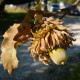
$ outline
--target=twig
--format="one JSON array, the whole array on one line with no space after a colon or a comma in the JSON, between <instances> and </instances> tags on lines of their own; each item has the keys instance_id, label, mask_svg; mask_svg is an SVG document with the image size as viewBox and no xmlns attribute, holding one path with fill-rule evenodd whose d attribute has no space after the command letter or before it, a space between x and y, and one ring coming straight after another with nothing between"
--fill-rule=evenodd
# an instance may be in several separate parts
<instances>
[{"instance_id":1,"label":"twig","mask_svg":"<svg viewBox=\"0 0 80 80\"><path fill-rule=\"evenodd\" d=\"M73 9L80 3L80 0L75 0L77 1L73 4L71 4L73 5L68 8L65 8L66 10L62 16L59 18L61 19L65 16Z\"/></svg>"},{"instance_id":2,"label":"twig","mask_svg":"<svg viewBox=\"0 0 80 80\"><path fill-rule=\"evenodd\" d=\"M63 12L67 12L68 10L68 12L75 8L80 2L80 0L78 0L73 4L71 4L73 5L67 8L61 9L55 12L49 13L45 11L39 10L35 11L37 10L28 10L28 12L38 13L42 14L46 16L55 16L55 15Z\"/></svg>"},{"instance_id":3,"label":"twig","mask_svg":"<svg viewBox=\"0 0 80 80\"><path fill-rule=\"evenodd\" d=\"M22 25L19 26L23 26L25 28L27 24L26 21L27 19L30 23L30 20L34 15L36 13L38 13L43 14L43 15L48 17L49 16L55 16L55 15L60 13L65 12L63 16L60 17L63 18L66 14L77 6L80 2L80 0L77 0L73 5L67 8L61 9L55 12L51 13L49 13L45 11L39 10L35 10L29 9L28 11L28 15L31 15L31 17L29 20L27 15L26 17L25 15L24 21L23 19Z\"/></svg>"},{"instance_id":4,"label":"twig","mask_svg":"<svg viewBox=\"0 0 80 80\"><path fill-rule=\"evenodd\" d=\"M80 0L75 0L77 1L73 4L71 4L73 5L67 8L64 8L52 13L49 13L49 14L54 16L59 13L70 11L76 7L80 2Z\"/></svg>"},{"instance_id":5,"label":"twig","mask_svg":"<svg viewBox=\"0 0 80 80\"><path fill-rule=\"evenodd\" d=\"M61 19L68 14L68 11L66 11L63 15L58 18Z\"/></svg>"}]
</instances>

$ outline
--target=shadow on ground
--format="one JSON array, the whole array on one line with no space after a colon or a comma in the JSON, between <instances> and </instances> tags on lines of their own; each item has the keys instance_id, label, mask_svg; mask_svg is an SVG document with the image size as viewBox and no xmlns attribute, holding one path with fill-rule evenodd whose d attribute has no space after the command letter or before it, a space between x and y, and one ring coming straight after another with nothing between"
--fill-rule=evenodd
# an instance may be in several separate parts
<instances>
[{"instance_id":1,"label":"shadow on ground","mask_svg":"<svg viewBox=\"0 0 80 80\"><path fill-rule=\"evenodd\" d=\"M37 61L35 62L34 62L32 57L30 55L30 51L27 50L27 49L30 44L29 40L26 44L24 44L19 48L18 49L18 54L17 54L19 61L19 66L14 72L12 76L9 76L6 70L4 70L1 61L0 64L0 80L80 80L80 66L79 68L80 64L80 54L78 54L75 56L70 56L68 59L67 63L65 65L59 66L58 66L53 63L50 64L52 65L47 66L42 63ZM77 49L79 49L79 46L76 46Z\"/></svg>"}]
</instances>

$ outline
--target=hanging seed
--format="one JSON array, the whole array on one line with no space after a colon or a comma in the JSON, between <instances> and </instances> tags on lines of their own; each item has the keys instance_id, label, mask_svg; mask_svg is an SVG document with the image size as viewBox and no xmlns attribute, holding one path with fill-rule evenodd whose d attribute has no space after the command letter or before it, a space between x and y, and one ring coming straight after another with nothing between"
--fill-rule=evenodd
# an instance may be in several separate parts
<instances>
[{"instance_id":1,"label":"hanging seed","mask_svg":"<svg viewBox=\"0 0 80 80\"><path fill-rule=\"evenodd\" d=\"M65 50L62 48L57 48L49 52L49 55L51 59L55 64L59 65L63 65L67 60L67 55L66 50Z\"/></svg>"},{"instance_id":2,"label":"hanging seed","mask_svg":"<svg viewBox=\"0 0 80 80\"><path fill-rule=\"evenodd\" d=\"M31 47L30 45L29 50L31 50L31 54L33 57L33 58L37 57L39 61L43 62L43 63L48 65L49 63L49 61L53 61L54 63L58 65L63 64L66 62L67 58L66 50L64 50L68 48L72 45L72 41L76 41L71 37L72 35L72 31L71 33L68 31L66 31L70 29L68 28L63 26L61 23L60 19L55 19L51 17L47 18L48 17L44 18L44 17L37 22L41 25L39 30L36 31L38 32L33 33L35 32L32 32L33 38L32 42L31 43ZM36 23L35 26L37 25ZM51 51L53 52L48 52Z\"/></svg>"}]
</instances>

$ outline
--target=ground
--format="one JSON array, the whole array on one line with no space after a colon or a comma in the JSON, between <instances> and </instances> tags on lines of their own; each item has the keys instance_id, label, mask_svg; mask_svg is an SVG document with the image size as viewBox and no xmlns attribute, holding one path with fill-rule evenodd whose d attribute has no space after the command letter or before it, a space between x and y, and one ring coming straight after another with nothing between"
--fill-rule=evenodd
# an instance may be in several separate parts
<instances>
[{"instance_id":1,"label":"ground","mask_svg":"<svg viewBox=\"0 0 80 80\"><path fill-rule=\"evenodd\" d=\"M20 48L19 46L17 53L18 51L17 57L18 55L19 62L19 66L14 72L12 76L9 76L9 75L6 70L3 69L2 63L0 60L0 80L80 80L80 66L79 68L80 64L80 54L77 53L80 53L80 48L79 50L80 46L80 17L66 16L68 17L66 17L63 19L62 20L66 23L63 25L67 26L72 29L72 30L74 34L73 36L76 40L77 41L73 42L73 47L72 45L71 49L68 49L68 56L69 56L68 60L65 65L61 66L58 66L53 63L51 65L47 66L42 63L37 61L35 62L34 62L32 57L30 55L30 51L27 50L27 49L30 44L29 40L26 44L23 44ZM1 36L0 41L0 46L1 44L3 39Z\"/></svg>"}]
</instances>

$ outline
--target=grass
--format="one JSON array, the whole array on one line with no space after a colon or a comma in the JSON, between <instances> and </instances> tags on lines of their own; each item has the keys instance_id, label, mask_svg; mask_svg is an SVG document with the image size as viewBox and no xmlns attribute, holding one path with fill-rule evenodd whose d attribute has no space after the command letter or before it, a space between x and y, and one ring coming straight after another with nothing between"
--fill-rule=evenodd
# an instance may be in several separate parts
<instances>
[{"instance_id":1,"label":"grass","mask_svg":"<svg viewBox=\"0 0 80 80\"><path fill-rule=\"evenodd\" d=\"M60 80L80 80L80 62L78 65L77 63L75 67L75 64L74 67L72 67L71 71L67 71L67 73L64 73L66 74L62 76Z\"/></svg>"},{"instance_id":2,"label":"grass","mask_svg":"<svg viewBox=\"0 0 80 80\"><path fill-rule=\"evenodd\" d=\"M1 14L0 17L0 35L4 34L5 31L11 26L15 23L19 23L22 22L22 21L24 18L27 12L23 12L25 11L21 12L8 12L4 14Z\"/></svg>"}]
</instances>

